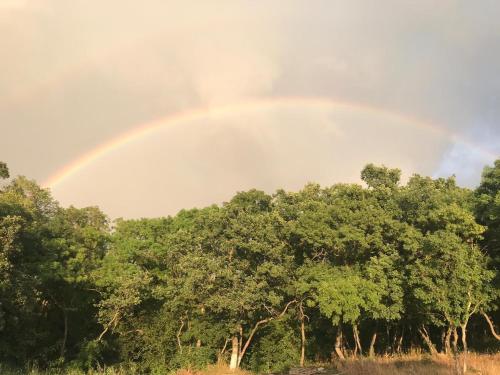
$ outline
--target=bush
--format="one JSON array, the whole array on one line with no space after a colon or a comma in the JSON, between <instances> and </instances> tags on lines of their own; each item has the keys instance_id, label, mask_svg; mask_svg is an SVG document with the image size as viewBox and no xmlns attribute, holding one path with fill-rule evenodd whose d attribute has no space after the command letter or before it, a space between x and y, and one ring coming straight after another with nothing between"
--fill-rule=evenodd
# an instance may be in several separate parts
<instances>
[{"instance_id":1,"label":"bush","mask_svg":"<svg viewBox=\"0 0 500 375\"><path fill-rule=\"evenodd\" d=\"M263 330L260 336L256 341L251 353L248 363L250 369L257 373L283 372L291 367L298 365L300 358L300 340L295 331L294 333L292 326L284 321L275 321Z\"/></svg>"},{"instance_id":2,"label":"bush","mask_svg":"<svg viewBox=\"0 0 500 375\"><path fill-rule=\"evenodd\" d=\"M170 367L174 369L185 369L192 370L190 369L200 370L206 368L210 364L215 363L216 355L214 350L210 348L206 347L184 347L182 353L178 352L172 359L170 362Z\"/></svg>"}]
</instances>

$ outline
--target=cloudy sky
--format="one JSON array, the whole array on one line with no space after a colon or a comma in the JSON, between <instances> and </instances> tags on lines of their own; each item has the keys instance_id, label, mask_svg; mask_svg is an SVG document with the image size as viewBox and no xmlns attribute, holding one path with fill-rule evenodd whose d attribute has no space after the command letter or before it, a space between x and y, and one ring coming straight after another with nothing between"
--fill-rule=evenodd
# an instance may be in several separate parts
<instances>
[{"instance_id":1,"label":"cloudy sky","mask_svg":"<svg viewBox=\"0 0 500 375\"><path fill-rule=\"evenodd\" d=\"M173 214L182 207L202 206L227 200L234 192L255 187L271 192L280 187L294 191L310 180L325 184L359 181L359 171L368 161L403 168L406 177L415 172L439 177L454 174L463 186L477 185L482 167L500 154L500 3L494 0L469 1L447 0L433 1L369 0L237 1L19 0L0 0L0 160L7 162L13 175L26 175L51 188L54 195L63 205L98 205L113 217L135 217ZM144 133L137 131L154 122L155 129Z\"/></svg>"}]
</instances>

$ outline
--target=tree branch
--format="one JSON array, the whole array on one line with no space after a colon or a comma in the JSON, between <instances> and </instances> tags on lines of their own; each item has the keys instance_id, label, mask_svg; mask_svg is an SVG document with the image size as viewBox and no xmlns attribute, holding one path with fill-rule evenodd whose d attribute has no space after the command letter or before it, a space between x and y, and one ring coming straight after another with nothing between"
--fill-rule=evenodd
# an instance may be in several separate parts
<instances>
[{"instance_id":1,"label":"tree branch","mask_svg":"<svg viewBox=\"0 0 500 375\"><path fill-rule=\"evenodd\" d=\"M119 316L119 311L116 311L113 317L110 321L106 326L102 333L99 336L97 340L97 341L101 341L102 337L107 333L113 323L115 323L115 327L116 325L115 321L116 322Z\"/></svg>"},{"instance_id":2,"label":"tree branch","mask_svg":"<svg viewBox=\"0 0 500 375\"><path fill-rule=\"evenodd\" d=\"M495 329L494 328L493 322L491 320L485 312L481 311L482 316L483 315L487 322L490 328L492 335L498 340L500 340L500 335L496 333Z\"/></svg>"},{"instance_id":3,"label":"tree branch","mask_svg":"<svg viewBox=\"0 0 500 375\"><path fill-rule=\"evenodd\" d=\"M183 330L184 324L185 324L183 319L180 320L181 324L176 336L179 349L180 353L182 353L182 344L180 338L181 332L182 334L182 328Z\"/></svg>"},{"instance_id":4,"label":"tree branch","mask_svg":"<svg viewBox=\"0 0 500 375\"><path fill-rule=\"evenodd\" d=\"M251 331L249 336L245 343L244 347L241 349L240 354L238 358L238 367L241 361L241 360L250 344L253 337L257 330L258 330L259 326L275 319L278 319L285 315L290 305L297 302L295 299L291 301L287 303L287 304L281 313L275 316L272 316L265 319L261 320L256 323Z\"/></svg>"}]
</instances>

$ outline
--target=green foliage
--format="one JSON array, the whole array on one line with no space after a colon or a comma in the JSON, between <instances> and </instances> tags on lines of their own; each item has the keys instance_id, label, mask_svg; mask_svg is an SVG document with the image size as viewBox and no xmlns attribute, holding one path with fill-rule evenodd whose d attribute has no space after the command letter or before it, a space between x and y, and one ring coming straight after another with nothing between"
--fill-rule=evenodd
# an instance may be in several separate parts
<instances>
[{"instance_id":1,"label":"green foliage","mask_svg":"<svg viewBox=\"0 0 500 375\"><path fill-rule=\"evenodd\" d=\"M263 330L256 344L252 349L251 355L248 360L248 367L253 371L257 373L282 373L292 367L296 367L300 357L300 337L298 333L296 325L293 320L294 316L287 316L285 319L273 322Z\"/></svg>"},{"instance_id":2,"label":"green foliage","mask_svg":"<svg viewBox=\"0 0 500 375\"><path fill-rule=\"evenodd\" d=\"M216 359L215 350L205 347L200 347L198 348L190 346L184 348L182 352L177 352L175 356L172 359L169 364L169 369L189 369L198 370L206 368L209 364L214 363L215 359Z\"/></svg>"},{"instance_id":3,"label":"green foliage","mask_svg":"<svg viewBox=\"0 0 500 375\"><path fill-rule=\"evenodd\" d=\"M0 360L9 363L37 362L44 366L62 356L73 357L81 350L81 345L87 337L94 335L98 325L93 317L96 312L94 306L96 293L91 291L92 283L88 278L88 273L98 265L97 261L103 253L108 240L108 231L105 216L95 208L78 210L74 208L61 209L47 191L23 177L18 177L0 191L0 266L3 276L0 282L0 328L2 332L0 343Z\"/></svg>"},{"instance_id":4,"label":"green foliage","mask_svg":"<svg viewBox=\"0 0 500 375\"><path fill-rule=\"evenodd\" d=\"M455 326L460 326L467 322L473 314L488 306L493 297L493 291L490 283L494 275L493 271L486 269L486 259L477 246L465 244L456 234L442 230L428 235L424 238L421 257L417 259L412 268L410 279L410 285L417 300L423 305L420 310L427 313L435 324L449 324Z\"/></svg>"},{"instance_id":5,"label":"green foliage","mask_svg":"<svg viewBox=\"0 0 500 375\"><path fill-rule=\"evenodd\" d=\"M361 172L361 178L369 187L377 189L384 188L395 188L399 183L401 175L401 170L397 169L390 169L384 166L380 167L373 164L368 164Z\"/></svg>"},{"instance_id":6,"label":"green foliage","mask_svg":"<svg viewBox=\"0 0 500 375\"><path fill-rule=\"evenodd\" d=\"M306 360L330 360L332 350L366 350L375 332L384 350L416 346L415 333L425 329L432 341L457 327L465 329L472 320L471 339L480 347L495 348L484 336L485 327L475 319L480 311L494 311L498 303L500 223L500 161L485 169L481 185L475 192L457 186L454 179L435 179L414 175L405 186L400 186L400 170L369 164L360 174L367 187L354 184L339 184L324 188L312 183L297 192L277 191L273 196L257 190L238 193L224 205L181 211L174 217L116 221L111 229L107 217L96 207L62 209L46 190L24 177L14 178L0 189L0 364L22 368L27 364L56 373L64 368L75 373L108 367L122 373L161 374L181 368L201 369L212 363L228 361L234 344L241 365L257 372L280 372L297 365L304 347ZM9 177L6 165L0 164L0 178Z\"/></svg>"},{"instance_id":7,"label":"green foliage","mask_svg":"<svg viewBox=\"0 0 500 375\"><path fill-rule=\"evenodd\" d=\"M489 255L493 261L492 266L498 270L500 266L500 160L496 160L493 167L485 167L482 175L482 179L480 185L475 192L476 204L476 213L479 223L488 227L484 234L484 238L481 242L482 247ZM500 276L497 276L496 283L497 288L500 288Z\"/></svg>"},{"instance_id":8,"label":"green foliage","mask_svg":"<svg viewBox=\"0 0 500 375\"><path fill-rule=\"evenodd\" d=\"M5 179L10 177L8 168L6 163L0 161L0 179Z\"/></svg>"},{"instance_id":9,"label":"green foliage","mask_svg":"<svg viewBox=\"0 0 500 375\"><path fill-rule=\"evenodd\" d=\"M370 315L376 318L381 317L383 311L385 311L382 298L386 291L374 282L364 277L359 270L348 267L333 267L329 265L319 264L303 268L300 288L307 288L311 298L308 303L310 307L318 307L320 312L331 320L334 325L341 323L356 323L361 319L362 315Z\"/></svg>"}]
</instances>

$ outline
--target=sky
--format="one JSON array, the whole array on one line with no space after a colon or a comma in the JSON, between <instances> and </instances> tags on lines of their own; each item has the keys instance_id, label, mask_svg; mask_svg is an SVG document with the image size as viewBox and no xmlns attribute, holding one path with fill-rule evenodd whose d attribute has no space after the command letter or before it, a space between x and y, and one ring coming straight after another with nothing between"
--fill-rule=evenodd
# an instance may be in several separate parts
<instances>
[{"instance_id":1,"label":"sky","mask_svg":"<svg viewBox=\"0 0 500 375\"><path fill-rule=\"evenodd\" d=\"M359 172L369 162L401 168L406 179L415 172L436 177L455 175L461 186L476 187L482 168L500 155L500 2L493 0L472 1L446 0L435 1L365 0L211 1L45 0L0 0L0 160L7 162L12 175L26 175L48 188L62 205L97 205L114 218L172 215L182 208L200 207L229 200L236 191L258 188L271 193L276 189L299 190L307 181L328 185L340 182L359 182Z\"/></svg>"}]
</instances>

